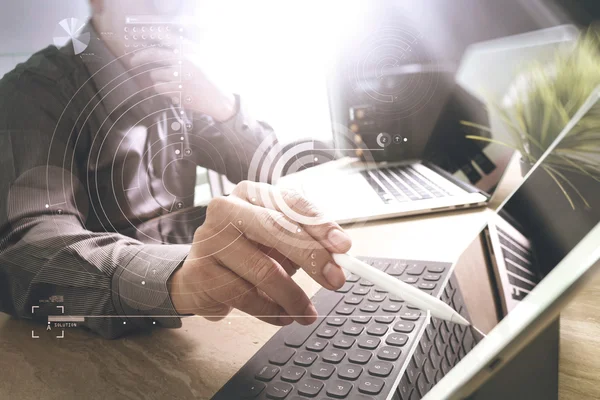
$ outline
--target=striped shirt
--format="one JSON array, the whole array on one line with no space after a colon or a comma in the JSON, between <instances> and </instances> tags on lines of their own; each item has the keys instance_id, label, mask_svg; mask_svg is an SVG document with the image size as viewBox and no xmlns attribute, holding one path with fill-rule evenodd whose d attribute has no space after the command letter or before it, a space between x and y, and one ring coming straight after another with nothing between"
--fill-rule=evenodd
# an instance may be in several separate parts
<instances>
[{"instance_id":1,"label":"striped shirt","mask_svg":"<svg viewBox=\"0 0 600 400\"><path fill-rule=\"evenodd\" d=\"M35 54L0 80L0 311L22 318L46 320L45 313L56 313L57 309L69 315L86 316L84 326L110 339L132 331L155 326L180 327L181 322L168 294L167 281L188 254L194 230L204 221L204 208L193 207L197 165L224 173L233 183L244 179L254 151L270 130L269 125L250 119L241 109L228 121L218 123L207 116L183 110L181 101L168 96L159 96L150 88L140 87L131 74L145 74L153 65L131 71L118 61L88 25L92 38L84 56L76 56L51 46Z\"/></svg>"}]
</instances>

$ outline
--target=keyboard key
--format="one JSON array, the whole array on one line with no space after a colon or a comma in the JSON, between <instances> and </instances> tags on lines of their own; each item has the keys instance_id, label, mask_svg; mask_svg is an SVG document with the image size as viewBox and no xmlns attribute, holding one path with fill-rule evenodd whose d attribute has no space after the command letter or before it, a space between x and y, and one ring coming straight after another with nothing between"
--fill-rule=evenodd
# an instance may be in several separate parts
<instances>
[{"instance_id":1,"label":"keyboard key","mask_svg":"<svg viewBox=\"0 0 600 400\"><path fill-rule=\"evenodd\" d=\"M393 276L400 276L406 269L406 264L394 264L387 268L385 272L390 275Z\"/></svg>"},{"instance_id":2,"label":"keyboard key","mask_svg":"<svg viewBox=\"0 0 600 400\"><path fill-rule=\"evenodd\" d=\"M312 338L314 339L311 339L307 342L306 349L311 351L318 352L322 351L327 346L329 342L325 340L317 338Z\"/></svg>"},{"instance_id":3,"label":"keyboard key","mask_svg":"<svg viewBox=\"0 0 600 400\"><path fill-rule=\"evenodd\" d=\"M370 292L370 288L368 287L358 287L352 291L353 294L360 295L365 295L369 293Z\"/></svg>"},{"instance_id":4,"label":"keyboard key","mask_svg":"<svg viewBox=\"0 0 600 400\"><path fill-rule=\"evenodd\" d=\"M446 359L447 358L442 358L441 367L442 370L444 375L445 375L449 372L451 368L450 365Z\"/></svg>"},{"instance_id":5,"label":"keyboard key","mask_svg":"<svg viewBox=\"0 0 600 400\"><path fill-rule=\"evenodd\" d=\"M384 346L379 349L377 356L379 359L391 361L396 361L402 353L401 351L402 350L395 347L388 346Z\"/></svg>"},{"instance_id":6,"label":"keyboard key","mask_svg":"<svg viewBox=\"0 0 600 400\"><path fill-rule=\"evenodd\" d=\"M357 345L362 348L372 350L378 347L379 343L380 343L380 339L376 337L372 337L364 335L357 339Z\"/></svg>"},{"instance_id":7,"label":"keyboard key","mask_svg":"<svg viewBox=\"0 0 600 400\"><path fill-rule=\"evenodd\" d=\"M455 354L452 348L448 342L448 344L445 349L445 352L446 358L450 364L450 365L454 365Z\"/></svg>"},{"instance_id":8,"label":"keyboard key","mask_svg":"<svg viewBox=\"0 0 600 400\"><path fill-rule=\"evenodd\" d=\"M354 284L346 282L340 289L336 290L336 292L341 293L348 293L354 286Z\"/></svg>"},{"instance_id":9,"label":"keyboard key","mask_svg":"<svg viewBox=\"0 0 600 400\"><path fill-rule=\"evenodd\" d=\"M340 350L336 349L330 349L323 352L322 355L323 360L327 362L336 364L342 361L346 355L346 353Z\"/></svg>"},{"instance_id":10,"label":"keyboard key","mask_svg":"<svg viewBox=\"0 0 600 400\"><path fill-rule=\"evenodd\" d=\"M376 318L375 316L375 321L379 323L389 324L393 322L395 320L395 316L377 316Z\"/></svg>"},{"instance_id":11,"label":"keyboard key","mask_svg":"<svg viewBox=\"0 0 600 400\"><path fill-rule=\"evenodd\" d=\"M398 386L398 392L400 395L401 400L409 400L409 395L411 394L412 386L408 381L406 375L404 375L400 381L399 385Z\"/></svg>"},{"instance_id":12,"label":"keyboard key","mask_svg":"<svg viewBox=\"0 0 600 400\"><path fill-rule=\"evenodd\" d=\"M425 270L425 266L419 265L413 265L406 270L406 274L413 276L419 276L423 274Z\"/></svg>"},{"instance_id":13,"label":"keyboard key","mask_svg":"<svg viewBox=\"0 0 600 400\"><path fill-rule=\"evenodd\" d=\"M311 367L310 372L312 377L320 379L327 379L332 375L336 368L333 365L321 362L321 363L316 364Z\"/></svg>"},{"instance_id":14,"label":"keyboard key","mask_svg":"<svg viewBox=\"0 0 600 400\"><path fill-rule=\"evenodd\" d=\"M273 364L280 365L285 365L295 353L296 352L294 349L287 347L283 347L285 348L280 348L275 352L272 355L269 359L269 362Z\"/></svg>"},{"instance_id":15,"label":"keyboard key","mask_svg":"<svg viewBox=\"0 0 600 400\"><path fill-rule=\"evenodd\" d=\"M421 340L419 344L423 350L424 354L429 354L430 351L433 346L433 342L428 340L425 337L424 339L426 340Z\"/></svg>"},{"instance_id":16,"label":"keyboard key","mask_svg":"<svg viewBox=\"0 0 600 400\"><path fill-rule=\"evenodd\" d=\"M455 355L456 353L457 355L459 348L459 342L457 338L453 335L451 335L450 340L450 344Z\"/></svg>"},{"instance_id":17,"label":"keyboard key","mask_svg":"<svg viewBox=\"0 0 600 400\"><path fill-rule=\"evenodd\" d=\"M286 335L285 344L292 347L301 347L304 343L320 325L323 320L322 318L318 318L313 324L304 326L300 325L294 329L291 333ZM332 292L327 295L326 300L318 302L314 305L317 311L317 315L329 315L343 297L342 295Z\"/></svg>"},{"instance_id":18,"label":"keyboard key","mask_svg":"<svg viewBox=\"0 0 600 400\"><path fill-rule=\"evenodd\" d=\"M442 275L428 273L423 276L423 279L426 281L430 281L435 282L440 280L441 276Z\"/></svg>"},{"instance_id":19,"label":"keyboard key","mask_svg":"<svg viewBox=\"0 0 600 400\"><path fill-rule=\"evenodd\" d=\"M437 285L436 283L422 282L418 285L419 290L420 289L427 290L433 290Z\"/></svg>"},{"instance_id":20,"label":"keyboard key","mask_svg":"<svg viewBox=\"0 0 600 400\"><path fill-rule=\"evenodd\" d=\"M360 281L360 286L371 287L375 285L371 282L367 280L364 280Z\"/></svg>"},{"instance_id":21,"label":"keyboard key","mask_svg":"<svg viewBox=\"0 0 600 400\"><path fill-rule=\"evenodd\" d=\"M429 386L425 380L424 376L422 373L417 379L416 383L417 389L422 398L429 390Z\"/></svg>"},{"instance_id":22,"label":"keyboard key","mask_svg":"<svg viewBox=\"0 0 600 400\"><path fill-rule=\"evenodd\" d=\"M376 378L368 377L364 377L359 381L359 385L358 387L360 392L366 394L372 395L376 395L380 393L385 383L383 380Z\"/></svg>"},{"instance_id":23,"label":"keyboard key","mask_svg":"<svg viewBox=\"0 0 600 400\"><path fill-rule=\"evenodd\" d=\"M392 333L386 337L386 342L388 345L397 346L404 346L408 340L408 336L404 334L396 333Z\"/></svg>"},{"instance_id":24,"label":"keyboard key","mask_svg":"<svg viewBox=\"0 0 600 400\"><path fill-rule=\"evenodd\" d=\"M426 358L425 354L422 349L421 346L417 346L417 348L413 355L413 362L415 363L416 367L420 369L422 367L426 360Z\"/></svg>"},{"instance_id":25,"label":"keyboard key","mask_svg":"<svg viewBox=\"0 0 600 400\"><path fill-rule=\"evenodd\" d=\"M353 386L350 382L339 380L335 380L327 382L326 391L327 395L337 398L344 398L348 395L351 390Z\"/></svg>"},{"instance_id":26,"label":"keyboard key","mask_svg":"<svg viewBox=\"0 0 600 400\"><path fill-rule=\"evenodd\" d=\"M363 297L355 295L347 295L344 301L347 304L353 305L357 305L361 303L363 299Z\"/></svg>"},{"instance_id":27,"label":"keyboard key","mask_svg":"<svg viewBox=\"0 0 600 400\"><path fill-rule=\"evenodd\" d=\"M278 367L269 365L264 365L255 376L256 379L267 382L271 380L278 374L280 370Z\"/></svg>"},{"instance_id":28,"label":"keyboard key","mask_svg":"<svg viewBox=\"0 0 600 400\"><path fill-rule=\"evenodd\" d=\"M338 348L345 349L349 349L354 344L355 340L354 338L346 336L341 336L334 340L333 345L334 346Z\"/></svg>"},{"instance_id":29,"label":"keyboard key","mask_svg":"<svg viewBox=\"0 0 600 400\"><path fill-rule=\"evenodd\" d=\"M368 301L377 302L381 302L386 299L387 295L383 293L371 292L371 293L368 298L370 300Z\"/></svg>"},{"instance_id":30,"label":"keyboard key","mask_svg":"<svg viewBox=\"0 0 600 400\"><path fill-rule=\"evenodd\" d=\"M444 350L444 344L443 339L441 334L438 334L435 339L434 342L435 347L437 354L438 354L442 356L444 355L445 348Z\"/></svg>"},{"instance_id":31,"label":"keyboard key","mask_svg":"<svg viewBox=\"0 0 600 400\"><path fill-rule=\"evenodd\" d=\"M335 335L338 331L338 329L324 325L320 327L317 331L317 336L323 338L328 339L334 337Z\"/></svg>"},{"instance_id":32,"label":"keyboard key","mask_svg":"<svg viewBox=\"0 0 600 400\"><path fill-rule=\"evenodd\" d=\"M436 371L433 366L430 359L427 359L425 363L423 369L425 377L427 380L427 382L433 384L434 382L435 375Z\"/></svg>"},{"instance_id":33,"label":"keyboard key","mask_svg":"<svg viewBox=\"0 0 600 400\"><path fill-rule=\"evenodd\" d=\"M376 361L368 368L368 372L372 375L383 377L386 377L391 374L392 368L393 370L393 366L391 363L382 361Z\"/></svg>"},{"instance_id":34,"label":"keyboard key","mask_svg":"<svg viewBox=\"0 0 600 400\"><path fill-rule=\"evenodd\" d=\"M343 306L339 306L335 311L337 314L344 315L349 315L353 313L355 309L355 307L342 305Z\"/></svg>"},{"instance_id":35,"label":"keyboard key","mask_svg":"<svg viewBox=\"0 0 600 400\"><path fill-rule=\"evenodd\" d=\"M404 302L404 300L400 297L396 295L390 295L389 298L390 301L395 302Z\"/></svg>"},{"instance_id":36,"label":"keyboard key","mask_svg":"<svg viewBox=\"0 0 600 400\"><path fill-rule=\"evenodd\" d=\"M414 385L420 374L419 370L415 368L412 364L408 364L410 365L407 369L405 373L410 384Z\"/></svg>"},{"instance_id":37,"label":"keyboard key","mask_svg":"<svg viewBox=\"0 0 600 400\"><path fill-rule=\"evenodd\" d=\"M401 319L410 321L414 321L418 320L421 316L421 313L417 311L405 311L400 314Z\"/></svg>"},{"instance_id":38,"label":"keyboard key","mask_svg":"<svg viewBox=\"0 0 600 400\"><path fill-rule=\"evenodd\" d=\"M374 289L376 292L383 293L388 293L387 290L383 289L379 287L375 287Z\"/></svg>"},{"instance_id":39,"label":"keyboard key","mask_svg":"<svg viewBox=\"0 0 600 400\"><path fill-rule=\"evenodd\" d=\"M357 282L360 278L358 275L352 274L346 279L346 282L351 282L353 283Z\"/></svg>"},{"instance_id":40,"label":"keyboard key","mask_svg":"<svg viewBox=\"0 0 600 400\"><path fill-rule=\"evenodd\" d=\"M279 381L278 381L269 386L266 392L267 397L271 399L282 399L286 398L289 393L291 393L294 387L291 384Z\"/></svg>"},{"instance_id":41,"label":"keyboard key","mask_svg":"<svg viewBox=\"0 0 600 400\"><path fill-rule=\"evenodd\" d=\"M294 359L294 363L301 366L309 366L313 364L314 362L318 357L318 355L314 353L307 351L302 351L297 354Z\"/></svg>"},{"instance_id":42,"label":"keyboard key","mask_svg":"<svg viewBox=\"0 0 600 400\"><path fill-rule=\"evenodd\" d=\"M384 303L382 310L386 312L391 312L395 313L399 311L402 307L402 304L393 302L389 302L385 304Z\"/></svg>"},{"instance_id":43,"label":"keyboard key","mask_svg":"<svg viewBox=\"0 0 600 400\"><path fill-rule=\"evenodd\" d=\"M412 322L406 321L399 321L394 325L393 329L394 331L402 333L410 333L414 330L415 326L416 325Z\"/></svg>"},{"instance_id":44,"label":"keyboard key","mask_svg":"<svg viewBox=\"0 0 600 400\"><path fill-rule=\"evenodd\" d=\"M382 336L386 334L388 329L389 328L385 325L379 324L373 324L375 325L371 325L366 332L370 335L378 336Z\"/></svg>"},{"instance_id":45,"label":"keyboard key","mask_svg":"<svg viewBox=\"0 0 600 400\"><path fill-rule=\"evenodd\" d=\"M364 326L359 324L349 324L344 327L343 332L343 333L348 335L357 336L361 334L364 329Z\"/></svg>"},{"instance_id":46,"label":"keyboard key","mask_svg":"<svg viewBox=\"0 0 600 400\"><path fill-rule=\"evenodd\" d=\"M242 398L245 399L250 399L255 398L264 390L266 386L264 383L254 381L249 383L247 383L244 388L243 386L241 389L242 394L243 392Z\"/></svg>"},{"instance_id":47,"label":"keyboard key","mask_svg":"<svg viewBox=\"0 0 600 400\"><path fill-rule=\"evenodd\" d=\"M345 317L331 317L327 318L327 324L331 326L341 326L345 323L347 318Z\"/></svg>"},{"instance_id":48,"label":"keyboard key","mask_svg":"<svg viewBox=\"0 0 600 400\"><path fill-rule=\"evenodd\" d=\"M281 375L281 379L285 381L292 382L296 382L300 380L304 375L307 371L305 369L297 366L291 365L284 368Z\"/></svg>"},{"instance_id":49,"label":"keyboard key","mask_svg":"<svg viewBox=\"0 0 600 400\"><path fill-rule=\"evenodd\" d=\"M453 329L454 331L454 333L459 340L463 337L465 329L462 325L456 324L455 324Z\"/></svg>"},{"instance_id":50,"label":"keyboard key","mask_svg":"<svg viewBox=\"0 0 600 400\"><path fill-rule=\"evenodd\" d=\"M359 377L362 372L362 367L352 364L345 364L338 367L338 377L348 380L355 380Z\"/></svg>"},{"instance_id":51,"label":"keyboard key","mask_svg":"<svg viewBox=\"0 0 600 400\"><path fill-rule=\"evenodd\" d=\"M360 310L364 312L368 312L373 313L378 310L379 306L378 304L367 303L360 307Z\"/></svg>"},{"instance_id":52,"label":"keyboard key","mask_svg":"<svg viewBox=\"0 0 600 400\"><path fill-rule=\"evenodd\" d=\"M427 271L431 273L443 273L445 270L446 269L442 266L427 266Z\"/></svg>"},{"instance_id":53,"label":"keyboard key","mask_svg":"<svg viewBox=\"0 0 600 400\"><path fill-rule=\"evenodd\" d=\"M425 332L426 336L429 341L433 341L435 337L436 333L431 324L428 324L425 330Z\"/></svg>"},{"instance_id":54,"label":"keyboard key","mask_svg":"<svg viewBox=\"0 0 600 400\"><path fill-rule=\"evenodd\" d=\"M306 380L297 385L298 393L305 396L312 397L316 396L322 389L325 383L312 379L306 379Z\"/></svg>"},{"instance_id":55,"label":"keyboard key","mask_svg":"<svg viewBox=\"0 0 600 400\"><path fill-rule=\"evenodd\" d=\"M406 276L401 278L401 280L405 283L409 284L413 284L417 283L419 278L418 277L410 276Z\"/></svg>"},{"instance_id":56,"label":"keyboard key","mask_svg":"<svg viewBox=\"0 0 600 400\"><path fill-rule=\"evenodd\" d=\"M372 355L372 353L368 351L359 349L354 349L348 353L348 360L353 363L362 364L366 364L370 359Z\"/></svg>"},{"instance_id":57,"label":"keyboard key","mask_svg":"<svg viewBox=\"0 0 600 400\"><path fill-rule=\"evenodd\" d=\"M364 315L362 316L356 316L352 317L352 321L358 323L364 324L368 323L371 319L373 317L369 316L364 316Z\"/></svg>"}]
</instances>

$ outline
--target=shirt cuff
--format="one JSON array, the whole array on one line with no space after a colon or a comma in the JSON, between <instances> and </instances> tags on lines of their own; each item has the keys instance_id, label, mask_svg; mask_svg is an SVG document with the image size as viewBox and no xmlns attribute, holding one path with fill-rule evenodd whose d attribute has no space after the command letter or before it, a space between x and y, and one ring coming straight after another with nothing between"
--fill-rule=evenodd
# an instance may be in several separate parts
<instances>
[{"instance_id":1,"label":"shirt cuff","mask_svg":"<svg viewBox=\"0 0 600 400\"><path fill-rule=\"evenodd\" d=\"M191 245L143 245L140 251L124 266L119 265L112 278L113 298L117 312L124 319L124 323L130 323L143 328L149 328L155 325L172 328L177 328L181 326L180 316L177 312L172 302L167 285L167 282L173 273L182 263L189 253Z\"/></svg>"}]
</instances>

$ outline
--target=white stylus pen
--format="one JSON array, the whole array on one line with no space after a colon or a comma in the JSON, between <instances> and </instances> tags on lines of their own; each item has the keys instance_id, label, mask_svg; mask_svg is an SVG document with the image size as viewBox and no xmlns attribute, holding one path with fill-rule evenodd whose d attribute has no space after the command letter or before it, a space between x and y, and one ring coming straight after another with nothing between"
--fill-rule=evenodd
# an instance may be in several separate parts
<instances>
[{"instance_id":1,"label":"white stylus pen","mask_svg":"<svg viewBox=\"0 0 600 400\"><path fill-rule=\"evenodd\" d=\"M348 254L333 254L334 261L341 267L356 275L368 280L376 286L386 290L390 293L398 296L410 304L423 310L429 310L432 316L469 327L470 323L447 304L440 300L420 290L389 275L384 272L365 263Z\"/></svg>"}]
</instances>

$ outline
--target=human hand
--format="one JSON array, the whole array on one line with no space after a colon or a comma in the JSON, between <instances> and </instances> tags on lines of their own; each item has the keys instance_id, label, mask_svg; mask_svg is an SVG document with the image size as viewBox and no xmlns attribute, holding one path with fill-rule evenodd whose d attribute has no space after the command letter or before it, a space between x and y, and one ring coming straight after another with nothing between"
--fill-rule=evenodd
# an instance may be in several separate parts
<instances>
[{"instance_id":1,"label":"human hand","mask_svg":"<svg viewBox=\"0 0 600 400\"><path fill-rule=\"evenodd\" d=\"M188 51L161 47L152 47L137 51L129 58L128 63L133 68L145 66L149 64L157 65L149 74L151 82L157 93L172 96L181 93L180 100L184 108L208 115L218 121L223 121L232 117L236 110L236 100L234 95L224 90L205 74L196 61L190 56L184 56L180 53L188 53ZM189 43L186 48L192 48Z\"/></svg>"},{"instance_id":2,"label":"human hand","mask_svg":"<svg viewBox=\"0 0 600 400\"><path fill-rule=\"evenodd\" d=\"M304 225L296 224L268 200L256 195L259 191L273 198L279 195L292 210L306 217L317 218L322 216L312 204L295 192L279 189L266 184L245 181L238 184L230 196L215 198L209 203L205 223L196 230L191 251L184 263L173 275L169 283L171 297L177 311L181 314L197 314L212 320L219 320L235 308L275 325L286 325L296 321L302 324L309 324L315 321L317 313L309 298L291 277L298 268L302 268L321 285L331 290L339 289L345 282L345 276L341 268L334 263L330 253L344 253L350 250L351 240L336 223L323 221L319 224ZM296 229L290 230L286 226L291 222Z\"/></svg>"}]
</instances>

